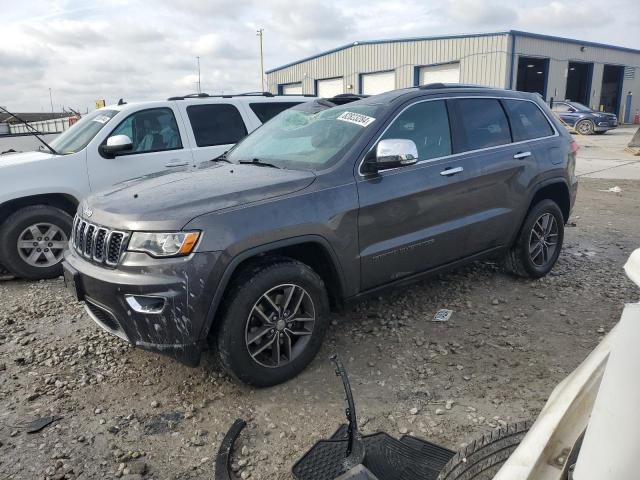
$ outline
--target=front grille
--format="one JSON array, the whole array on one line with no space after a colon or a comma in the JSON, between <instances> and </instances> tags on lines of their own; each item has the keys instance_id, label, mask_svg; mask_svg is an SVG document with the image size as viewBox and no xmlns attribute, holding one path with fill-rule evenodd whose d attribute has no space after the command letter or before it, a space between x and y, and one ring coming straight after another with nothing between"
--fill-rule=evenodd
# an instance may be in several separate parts
<instances>
[{"instance_id":1,"label":"front grille","mask_svg":"<svg viewBox=\"0 0 640 480\"><path fill-rule=\"evenodd\" d=\"M116 267L124 250L128 234L124 232L111 230L101 226L90 223L76 215L73 226L72 235L72 244L74 248L79 254L93 262L105 265L111 267Z\"/></svg>"}]
</instances>

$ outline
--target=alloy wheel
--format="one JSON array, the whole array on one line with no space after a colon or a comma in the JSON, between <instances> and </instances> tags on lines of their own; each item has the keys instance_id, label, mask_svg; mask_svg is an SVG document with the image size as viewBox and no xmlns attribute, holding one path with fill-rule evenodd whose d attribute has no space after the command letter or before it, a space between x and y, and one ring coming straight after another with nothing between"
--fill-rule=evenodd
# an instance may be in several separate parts
<instances>
[{"instance_id":1,"label":"alloy wheel","mask_svg":"<svg viewBox=\"0 0 640 480\"><path fill-rule=\"evenodd\" d=\"M19 236L17 242L17 248L19 255L24 262L31 266L42 268L54 266L62 260L64 250L68 247L68 238L64 231L58 226L50 223L43 222L32 225L24 229Z\"/></svg>"},{"instance_id":2,"label":"alloy wheel","mask_svg":"<svg viewBox=\"0 0 640 480\"><path fill-rule=\"evenodd\" d=\"M537 267L544 267L553 260L558 246L558 224L556 218L550 213L544 213L537 219L532 228L529 240L529 253L532 263Z\"/></svg>"},{"instance_id":3,"label":"alloy wheel","mask_svg":"<svg viewBox=\"0 0 640 480\"><path fill-rule=\"evenodd\" d=\"M291 284L283 284L275 287L264 293L254 305L248 317L245 332L245 343L252 360L265 367L272 368L281 367L291 362L303 352L310 339L316 319L315 307L309 293L299 285Z\"/></svg>"}]
</instances>

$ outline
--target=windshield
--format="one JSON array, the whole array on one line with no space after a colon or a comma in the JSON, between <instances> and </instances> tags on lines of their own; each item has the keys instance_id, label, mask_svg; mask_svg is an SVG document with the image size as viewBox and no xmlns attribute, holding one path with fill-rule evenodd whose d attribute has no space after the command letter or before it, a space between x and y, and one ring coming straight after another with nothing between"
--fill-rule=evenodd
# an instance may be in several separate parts
<instances>
[{"instance_id":1,"label":"windshield","mask_svg":"<svg viewBox=\"0 0 640 480\"><path fill-rule=\"evenodd\" d=\"M248 136L231 151L227 158L234 163L253 161L267 163L283 168L318 171L327 168L338 160L343 152L354 143L359 136L375 121L376 115L381 109L381 105L358 105L352 104L339 107L327 108L320 111L312 111L304 104L285 111L278 115Z\"/></svg>"},{"instance_id":2,"label":"windshield","mask_svg":"<svg viewBox=\"0 0 640 480\"><path fill-rule=\"evenodd\" d=\"M50 142L51 147L59 154L69 154L77 152L83 149L95 136L118 112L118 110L108 110L100 109L86 115L79 121L67 130Z\"/></svg>"},{"instance_id":3,"label":"windshield","mask_svg":"<svg viewBox=\"0 0 640 480\"><path fill-rule=\"evenodd\" d=\"M569 104L577 110L580 111L590 111L592 110L588 107L580 103L576 102L568 102Z\"/></svg>"}]
</instances>

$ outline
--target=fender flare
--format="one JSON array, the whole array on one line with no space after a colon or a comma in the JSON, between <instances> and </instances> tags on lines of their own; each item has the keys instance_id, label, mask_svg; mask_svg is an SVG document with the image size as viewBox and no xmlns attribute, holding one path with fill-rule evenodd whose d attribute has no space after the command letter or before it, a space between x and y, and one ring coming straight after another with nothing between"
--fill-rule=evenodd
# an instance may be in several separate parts
<instances>
[{"instance_id":1,"label":"fender flare","mask_svg":"<svg viewBox=\"0 0 640 480\"><path fill-rule=\"evenodd\" d=\"M345 298L345 280L342 266L336 254L329 241L325 238L319 235L310 234L306 235L288 238L256 246L245 250L233 257L226 267L212 299L199 338L201 342L206 341L213 325L215 317L223 300L223 296L233 275L237 270L238 266L244 261L254 256L276 250L280 248L288 247L306 243L314 243L318 244L328 253L334 268L337 274L338 286L338 290L341 298Z\"/></svg>"}]
</instances>

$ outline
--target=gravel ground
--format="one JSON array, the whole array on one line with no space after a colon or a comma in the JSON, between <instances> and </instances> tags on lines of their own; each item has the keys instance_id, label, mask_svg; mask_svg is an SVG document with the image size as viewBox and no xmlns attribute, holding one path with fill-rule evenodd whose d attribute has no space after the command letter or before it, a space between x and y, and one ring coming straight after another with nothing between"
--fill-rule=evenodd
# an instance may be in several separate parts
<instances>
[{"instance_id":1,"label":"gravel ground","mask_svg":"<svg viewBox=\"0 0 640 480\"><path fill-rule=\"evenodd\" d=\"M343 393L327 357L338 351L349 371L364 433L382 429L396 436L409 432L454 449L502 424L535 417L555 385L577 366L617 321L625 302L638 300L640 295L620 269L631 251L640 245L640 182L583 179L578 201L566 235L564 251L551 275L538 281L515 279L490 263L479 263L360 304L332 318L332 326L318 357L303 374L285 385L258 391L238 384L220 374L211 358L193 370L160 356L132 348L115 338L101 332L66 292L61 279L43 282L7 281L0 283L0 479L101 478L212 479L213 462L220 440L234 419L242 416L249 424L240 440L234 466L242 478L289 479L291 465L318 439L329 436L344 419ZM40 416L62 417L38 433L26 433L27 423ZM430 320L441 307L455 311L447 323L435 323ZM622 193L605 191L616 184Z\"/></svg>"}]
</instances>

